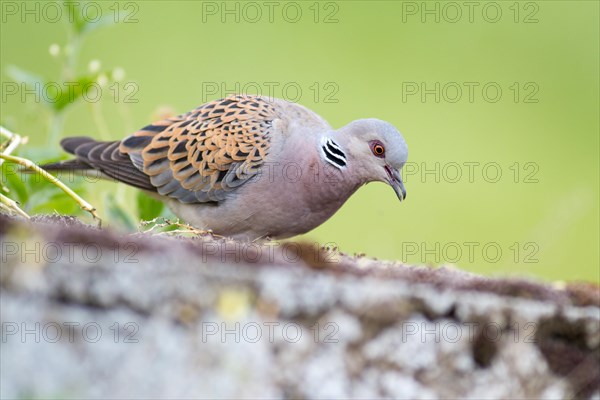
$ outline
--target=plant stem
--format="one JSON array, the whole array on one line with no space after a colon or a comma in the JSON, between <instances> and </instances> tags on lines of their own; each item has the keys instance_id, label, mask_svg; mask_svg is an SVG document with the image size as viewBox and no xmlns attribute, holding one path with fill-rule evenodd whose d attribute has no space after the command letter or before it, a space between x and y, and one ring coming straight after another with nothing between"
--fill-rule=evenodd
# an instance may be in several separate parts
<instances>
[{"instance_id":1,"label":"plant stem","mask_svg":"<svg viewBox=\"0 0 600 400\"><path fill-rule=\"evenodd\" d=\"M23 139L18 135L1 126L0 127L0 136L7 138L8 145L6 147L2 152L2 154L9 155L16 149ZM0 166L5 161L0 158Z\"/></svg>"},{"instance_id":2,"label":"plant stem","mask_svg":"<svg viewBox=\"0 0 600 400\"><path fill-rule=\"evenodd\" d=\"M0 158L4 159L4 160L18 164L39 174L47 180L57 186L78 203L83 210L88 212L101 223L101 220L96 213L96 209L63 183L55 177L29 160L24 158L1 154L0 153Z\"/></svg>"},{"instance_id":3,"label":"plant stem","mask_svg":"<svg viewBox=\"0 0 600 400\"><path fill-rule=\"evenodd\" d=\"M20 208L16 202L9 198L1 194L0 195L0 204L7 207L4 208L11 210L15 212L19 215L27 219L30 219L30 216Z\"/></svg>"},{"instance_id":4,"label":"plant stem","mask_svg":"<svg viewBox=\"0 0 600 400\"><path fill-rule=\"evenodd\" d=\"M75 79L76 73L77 62L79 54L81 40L79 35L75 30L71 28L68 35L67 45L69 49L68 53L62 67L61 76L63 82L73 81ZM49 144L56 143L63 129L65 117L64 115L64 111L51 111L48 141Z\"/></svg>"}]
</instances>

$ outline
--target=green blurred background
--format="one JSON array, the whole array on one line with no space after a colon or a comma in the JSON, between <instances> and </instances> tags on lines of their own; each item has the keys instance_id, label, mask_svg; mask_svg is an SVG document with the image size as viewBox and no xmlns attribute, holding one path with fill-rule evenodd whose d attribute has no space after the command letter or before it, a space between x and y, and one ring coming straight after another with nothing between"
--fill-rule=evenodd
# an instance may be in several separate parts
<instances>
[{"instance_id":1,"label":"green blurred background","mask_svg":"<svg viewBox=\"0 0 600 400\"><path fill-rule=\"evenodd\" d=\"M100 102L80 100L65 110L60 137L84 134L107 139L119 139L168 111L180 113L235 90L258 91L298 102L312 109L337 128L357 118L376 117L393 123L404 134L410 149L405 181L409 198L400 205L392 190L384 184L371 184L359 190L334 217L302 239L337 244L342 251L419 264L456 264L461 268L486 274L538 276L550 280L586 280L599 282L599 7L598 1L474 2L470 10L464 3L371 1L265 3L173 1L119 2L101 1L79 9L88 22L102 16L102 23L117 20L84 35L73 75L98 77L98 59L101 71L123 70L126 75L104 85ZM58 23L48 2L2 2L1 38L2 125L30 138L28 155L35 156L38 147L59 154L58 138L49 137L49 109L19 88L13 95L16 67L44 77L46 81L60 81L70 29L65 13ZM109 182L91 188L81 185L87 199L98 207L105 224L119 226L119 221L108 216L107 193L112 201L133 214L136 190ZM39 200L36 212L58 209ZM58 55L52 56L48 50L53 43L61 46Z\"/></svg>"}]
</instances>

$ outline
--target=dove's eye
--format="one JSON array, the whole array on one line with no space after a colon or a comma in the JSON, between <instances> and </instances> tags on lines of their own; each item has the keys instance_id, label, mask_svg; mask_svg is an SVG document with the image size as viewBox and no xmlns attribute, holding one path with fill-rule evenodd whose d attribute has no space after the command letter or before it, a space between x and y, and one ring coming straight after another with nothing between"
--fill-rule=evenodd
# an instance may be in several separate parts
<instances>
[{"instance_id":1,"label":"dove's eye","mask_svg":"<svg viewBox=\"0 0 600 400\"><path fill-rule=\"evenodd\" d=\"M383 145L380 141L376 140L375 140L371 142L370 143L371 150L374 155L378 157L383 158L385 154L385 149Z\"/></svg>"}]
</instances>

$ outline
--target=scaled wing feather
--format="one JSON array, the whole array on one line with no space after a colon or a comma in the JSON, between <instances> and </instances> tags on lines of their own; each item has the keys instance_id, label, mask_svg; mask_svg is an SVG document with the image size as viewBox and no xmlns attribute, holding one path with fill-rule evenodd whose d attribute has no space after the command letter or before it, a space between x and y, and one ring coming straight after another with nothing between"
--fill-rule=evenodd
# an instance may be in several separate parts
<instances>
[{"instance_id":1,"label":"scaled wing feather","mask_svg":"<svg viewBox=\"0 0 600 400\"><path fill-rule=\"evenodd\" d=\"M236 189L256 175L263 164L269 150L273 121L282 117L273 103L258 96L236 95L207 103L192 111L180 116L163 120L142 129L123 141L119 147L120 152L129 155L134 165L150 177L151 182L159 193L187 203L206 202L217 202L223 200L229 192Z\"/></svg>"}]
</instances>

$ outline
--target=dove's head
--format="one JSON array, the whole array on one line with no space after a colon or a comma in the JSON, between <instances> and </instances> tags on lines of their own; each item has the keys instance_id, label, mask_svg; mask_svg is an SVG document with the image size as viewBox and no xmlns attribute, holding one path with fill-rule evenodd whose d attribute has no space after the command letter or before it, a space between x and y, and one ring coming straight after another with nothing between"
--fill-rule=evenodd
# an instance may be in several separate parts
<instances>
[{"instance_id":1,"label":"dove's head","mask_svg":"<svg viewBox=\"0 0 600 400\"><path fill-rule=\"evenodd\" d=\"M408 153L407 145L401 133L392 124L376 119L362 119L354 121L342 128L337 133L336 138L339 142L339 146L346 155L348 172L357 175L366 182L376 181L387 182L394 190L401 201L406 198L406 191L399 172L407 161ZM335 149L332 149L335 154Z\"/></svg>"}]
</instances>

